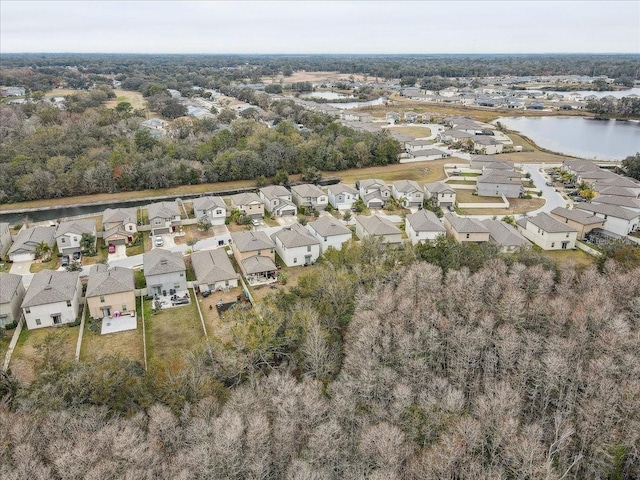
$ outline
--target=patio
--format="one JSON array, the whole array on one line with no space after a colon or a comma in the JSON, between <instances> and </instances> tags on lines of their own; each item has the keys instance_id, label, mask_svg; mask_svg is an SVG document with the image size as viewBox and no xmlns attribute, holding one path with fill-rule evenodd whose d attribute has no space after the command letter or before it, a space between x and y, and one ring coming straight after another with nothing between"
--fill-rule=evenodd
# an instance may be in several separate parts
<instances>
[{"instance_id":1,"label":"patio","mask_svg":"<svg viewBox=\"0 0 640 480\"><path fill-rule=\"evenodd\" d=\"M166 309L191 304L191 299L188 290L180 290L174 291L172 294L170 289L169 295L154 294L153 305L155 309Z\"/></svg>"},{"instance_id":2,"label":"patio","mask_svg":"<svg viewBox=\"0 0 640 480\"><path fill-rule=\"evenodd\" d=\"M137 327L137 317L135 312L127 312L127 314L107 316L102 319L101 331L101 335L126 331L131 330L135 330Z\"/></svg>"}]
</instances>

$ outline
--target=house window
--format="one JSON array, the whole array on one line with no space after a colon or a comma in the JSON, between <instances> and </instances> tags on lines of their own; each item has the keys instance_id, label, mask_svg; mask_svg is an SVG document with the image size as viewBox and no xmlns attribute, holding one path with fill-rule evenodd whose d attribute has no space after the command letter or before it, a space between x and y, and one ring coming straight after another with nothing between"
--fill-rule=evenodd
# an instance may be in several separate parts
<instances>
[{"instance_id":1,"label":"house window","mask_svg":"<svg viewBox=\"0 0 640 480\"><path fill-rule=\"evenodd\" d=\"M468 239L470 238L470 234L468 232L466 235L467 240Z\"/></svg>"},{"instance_id":2,"label":"house window","mask_svg":"<svg viewBox=\"0 0 640 480\"><path fill-rule=\"evenodd\" d=\"M127 306L123 304L122 307L122 311L126 311L127 310Z\"/></svg>"},{"instance_id":3,"label":"house window","mask_svg":"<svg viewBox=\"0 0 640 480\"><path fill-rule=\"evenodd\" d=\"M184 277L184 272L180 272L179 276L182 277Z\"/></svg>"},{"instance_id":4,"label":"house window","mask_svg":"<svg viewBox=\"0 0 640 480\"><path fill-rule=\"evenodd\" d=\"M179 283L175 283L174 285L174 289L177 289L175 290L179 289L180 285Z\"/></svg>"},{"instance_id":5,"label":"house window","mask_svg":"<svg viewBox=\"0 0 640 480\"><path fill-rule=\"evenodd\" d=\"M324 237L324 241L326 242L327 241L327 237Z\"/></svg>"},{"instance_id":6,"label":"house window","mask_svg":"<svg viewBox=\"0 0 640 480\"><path fill-rule=\"evenodd\" d=\"M36 319L35 322L37 326L40 326L41 325L41 321L40 319Z\"/></svg>"},{"instance_id":7,"label":"house window","mask_svg":"<svg viewBox=\"0 0 640 480\"><path fill-rule=\"evenodd\" d=\"M68 306L66 307L71 307L72 305L72 304L71 300L67 300L66 305Z\"/></svg>"},{"instance_id":8,"label":"house window","mask_svg":"<svg viewBox=\"0 0 640 480\"><path fill-rule=\"evenodd\" d=\"M218 209L217 211L216 209L216 214L218 215L222 214L222 211Z\"/></svg>"},{"instance_id":9,"label":"house window","mask_svg":"<svg viewBox=\"0 0 640 480\"><path fill-rule=\"evenodd\" d=\"M555 246L555 242L552 242L551 244L551 248L554 248Z\"/></svg>"},{"instance_id":10,"label":"house window","mask_svg":"<svg viewBox=\"0 0 640 480\"><path fill-rule=\"evenodd\" d=\"M29 314L30 312L31 314L30 308L28 307L25 308L25 313Z\"/></svg>"},{"instance_id":11,"label":"house window","mask_svg":"<svg viewBox=\"0 0 640 480\"><path fill-rule=\"evenodd\" d=\"M100 302L103 303L105 302L105 298L104 296L100 296Z\"/></svg>"},{"instance_id":12,"label":"house window","mask_svg":"<svg viewBox=\"0 0 640 480\"><path fill-rule=\"evenodd\" d=\"M569 238L569 235L571 234L567 233L566 236L566 238Z\"/></svg>"},{"instance_id":13,"label":"house window","mask_svg":"<svg viewBox=\"0 0 640 480\"><path fill-rule=\"evenodd\" d=\"M297 258L294 258L293 261L293 263L297 263Z\"/></svg>"},{"instance_id":14,"label":"house window","mask_svg":"<svg viewBox=\"0 0 640 480\"><path fill-rule=\"evenodd\" d=\"M66 239L65 237L61 237L61 243L66 243Z\"/></svg>"},{"instance_id":15,"label":"house window","mask_svg":"<svg viewBox=\"0 0 640 480\"><path fill-rule=\"evenodd\" d=\"M309 246L311 245L307 246L307 252L311 252L311 246Z\"/></svg>"},{"instance_id":16,"label":"house window","mask_svg":"<svg viewBox=\"0 0 640 480\"><path fill-rule=\"evenodd\" d=\"M133 229L132 225L128 225L127 230L132 231Z\"/></svg>"}]
</instances>

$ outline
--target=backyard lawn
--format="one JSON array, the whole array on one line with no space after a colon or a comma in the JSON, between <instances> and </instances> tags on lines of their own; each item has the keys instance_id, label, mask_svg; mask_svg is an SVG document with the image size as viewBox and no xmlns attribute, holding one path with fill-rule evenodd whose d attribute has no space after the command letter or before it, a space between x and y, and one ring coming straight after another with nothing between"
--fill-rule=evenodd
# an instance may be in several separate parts
<instances>
[{"instance_id":1,"label":"backyard lawn","mask_svg":"<svg viewBox=\"0 0 640 480\"><path fill-rule=\"evenodd\" d=\"M550 258L560 267L572 266L579 270L593 265L596 258L579 249L574 250L566 250L542 251L544 255Z\"/></svg>"},{"instance_id":2,"label":"backyard lawn","mask_svg":"<svg viewBox=\"0 0 640 480\"><path fill-rule=\"evenodd\" d=\"M460 203L493 203L502 204L503 202L501 197L484 197L473 195L474 190L467 190L457 189L456 192L456 200Z\"/></svg>"},{"instance_id":3,"label":"backyard lawn","mask_svg":"<svg viewBox=\"0 0 640 480\"><path fill-rule=\"evenodd\" d=\"M412 125L402 125L400 126L391 126L387 127L388 130L392 130L395 132L412 136L416 138L428 137L431 136L431 130L428 126Z\"/></svg>"}]
</instances>

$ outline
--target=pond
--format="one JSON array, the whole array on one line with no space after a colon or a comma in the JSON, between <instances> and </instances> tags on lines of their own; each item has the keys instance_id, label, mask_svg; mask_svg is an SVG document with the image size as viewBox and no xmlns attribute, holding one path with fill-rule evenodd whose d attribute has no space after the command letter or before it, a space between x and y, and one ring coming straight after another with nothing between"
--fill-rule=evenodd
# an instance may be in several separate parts
<instances>
[{"instance_id":1,"label":"pond","mask_svg":"<svg viewBox=\"0 0 640 480\"><path fill-rule=\"evenodd\" d=\"M301 94L299 98L318 98L322 99L333 100L349 98L353 98L353 95L346 95L341 93L329 91L317 91L309 93Z\"/></svg>"}]
</instances>

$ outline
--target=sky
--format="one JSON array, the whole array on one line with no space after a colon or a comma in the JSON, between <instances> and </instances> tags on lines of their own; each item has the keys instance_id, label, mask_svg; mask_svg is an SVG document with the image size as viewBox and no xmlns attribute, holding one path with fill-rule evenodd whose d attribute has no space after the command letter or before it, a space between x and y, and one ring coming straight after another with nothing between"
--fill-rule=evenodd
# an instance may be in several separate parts
<instances>
[{"instance_id":1,"label":"sky","mask_svg":"<svg viewBox=\"0 0 640 480\"><path fill-rule=\"evenodd\" d=\"M0 5L0 53L46 52L111 53L311 54L514 53L640 53L640 0L614 1L455 1L316 1L310 0L282 1L57 1L1 0Z\"/></svg>"}]
</instances>

